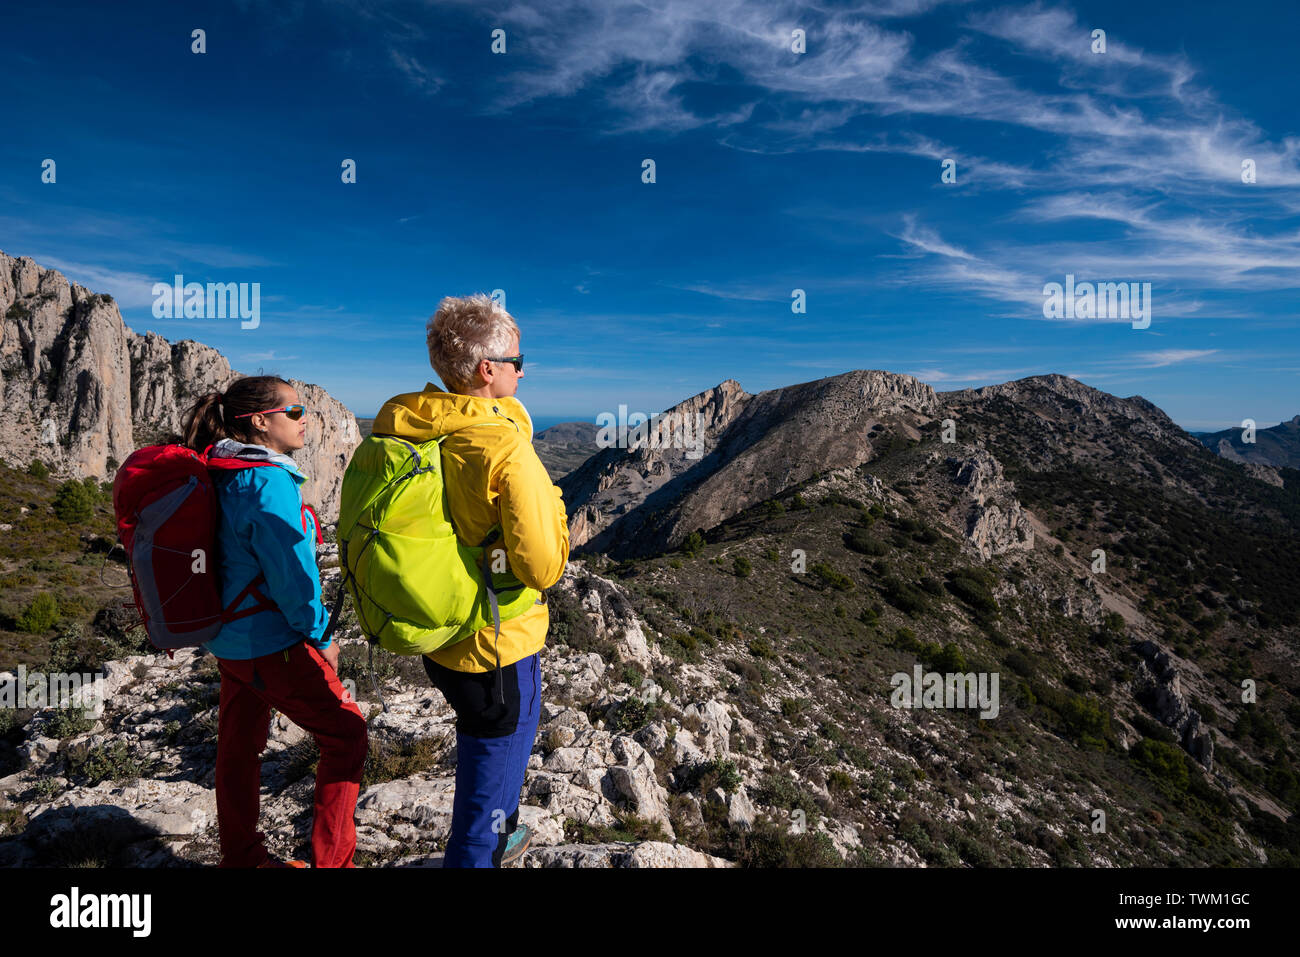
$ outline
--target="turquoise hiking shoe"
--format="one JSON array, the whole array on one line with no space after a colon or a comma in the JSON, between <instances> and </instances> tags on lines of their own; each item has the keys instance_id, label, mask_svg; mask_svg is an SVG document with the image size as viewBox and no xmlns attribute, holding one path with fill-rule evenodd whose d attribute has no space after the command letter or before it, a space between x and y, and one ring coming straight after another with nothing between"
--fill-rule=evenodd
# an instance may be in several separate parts
<instances>
[{"instance_id":1,"label":"turquoise hiking shoe","mask_svg":"<svg viewBox=\"0 0 1300 957\"><path fill-rule=\"evenodd\" d=\"M527 825L520 825L512 833L508 839L500 864L504 866L517 860L523 855L529 845L531 838L531 833Z\"/></svg>"}]
</instances>

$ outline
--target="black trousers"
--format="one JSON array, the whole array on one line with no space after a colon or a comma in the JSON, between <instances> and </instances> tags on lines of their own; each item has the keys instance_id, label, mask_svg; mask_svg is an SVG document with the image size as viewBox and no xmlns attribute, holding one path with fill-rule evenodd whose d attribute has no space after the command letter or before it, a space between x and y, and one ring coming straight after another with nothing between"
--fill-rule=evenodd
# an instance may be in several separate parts
<instances>
[{"instance_id":1,"label":"black trousers","mask_svg":"<svg viewBox=\"0 0 1300 957\"><path fill-rule=\"evenodd\" d=\"M425 655L421 657L427 674L432 684L440 690L457 715L456 730L461 733L481 738L503 737L514 733L519 723L521 700L518 668L529 663L528 659L502 667L502 681L505 703L504 708L496 697L497 683L496 671L470 673L454 670L438 664Z\"/></svg>"}]
</instances>

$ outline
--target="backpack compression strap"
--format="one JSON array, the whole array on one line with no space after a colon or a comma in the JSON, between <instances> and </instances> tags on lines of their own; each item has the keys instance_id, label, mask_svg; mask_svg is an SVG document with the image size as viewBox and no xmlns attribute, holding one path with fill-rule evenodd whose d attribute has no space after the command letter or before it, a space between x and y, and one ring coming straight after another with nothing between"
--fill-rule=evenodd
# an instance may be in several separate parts
<instances>
[{"instance_id":1,"label":"backpack compression strap","mask_svg":"<svg viewBox=\"0 0 1300 957\"><path fill-rule=\"evenodd\" d=\"M249 583L222 612L221 619L223 624L254 614L264 611L278 609L278 605L271 599L264 595L257 586L266 583L265 574L260 574ZM256 598L257 603L249 608L238 612L232 611L250 594Z\"/></svg>"}]
</instances>

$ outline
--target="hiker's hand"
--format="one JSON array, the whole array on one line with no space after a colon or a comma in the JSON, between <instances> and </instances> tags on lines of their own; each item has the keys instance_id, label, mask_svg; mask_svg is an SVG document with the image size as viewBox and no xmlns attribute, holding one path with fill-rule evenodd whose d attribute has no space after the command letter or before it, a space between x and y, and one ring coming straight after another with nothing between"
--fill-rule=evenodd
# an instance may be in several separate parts
<instances>
[{"instance_id":1,"label":"hiker's hand","mask_svg":"<svg viewBox=\"0 0 1300 957\"><path fill-rule=\"evenodd\" d=\"M322 657L331 667L331 668L337 672L338 668L339 646L337 641L332 641L330 645L324 650L319 652Z\"/></svg>"}]
</instances>

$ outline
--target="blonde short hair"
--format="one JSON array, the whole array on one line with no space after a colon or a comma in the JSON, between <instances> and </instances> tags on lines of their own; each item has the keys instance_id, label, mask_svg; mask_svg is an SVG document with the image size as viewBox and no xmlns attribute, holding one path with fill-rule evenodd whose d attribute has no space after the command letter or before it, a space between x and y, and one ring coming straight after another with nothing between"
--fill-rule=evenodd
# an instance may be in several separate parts
<instances>
[{"instance_id":1,"label":"blonde short hair","mask_svg":"<svg viewBox=\"0 0 1300 957\"><path fill-rule=\"evenodd\" d=\"M497 301L481 292L467 297L447 297L442 300L427 326L427 343L431 364L447 389L454 393L464 394L473 388L478 365L484 357L505 355L519 329L512 317Z\"/></svg>"}]
</instances>

